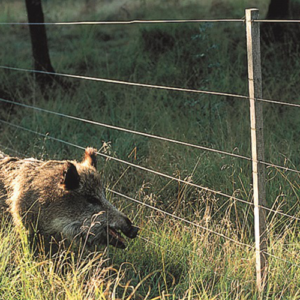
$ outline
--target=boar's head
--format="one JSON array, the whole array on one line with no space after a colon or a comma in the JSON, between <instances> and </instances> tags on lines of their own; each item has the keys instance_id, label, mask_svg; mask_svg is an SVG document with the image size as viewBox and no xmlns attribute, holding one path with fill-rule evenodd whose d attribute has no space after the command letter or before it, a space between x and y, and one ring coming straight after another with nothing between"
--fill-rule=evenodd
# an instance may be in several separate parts
<instances>
[{"instance_id":1,"label":"boar's head","mask_svg":"<svg viewBox=\"0 0 300 300\"><path fill-rule=\"evenodd\" d=\"M59 163L59 172L55 171L57 180L51 180L50 188L45 188L47 195L50 200L45 202L40 212L38 224L39 232L45 235L53 237L57 239L61 236L69 241L73 241L81 238L83 243L89 248L93 248L98 245L102 245L109 244L119 248L126 248L125 241L121 234L131 238L135 238L138 232L138 228L132 225L131 221L121 212L106 199L104 190L100 175L96 170L96 150L91 148L86 148L83 161L79 163L75 161L67 161ZM51 170L51 160L47 166ZM52 168L57 169L57 165Z\"/></svg>"}]
</instances>

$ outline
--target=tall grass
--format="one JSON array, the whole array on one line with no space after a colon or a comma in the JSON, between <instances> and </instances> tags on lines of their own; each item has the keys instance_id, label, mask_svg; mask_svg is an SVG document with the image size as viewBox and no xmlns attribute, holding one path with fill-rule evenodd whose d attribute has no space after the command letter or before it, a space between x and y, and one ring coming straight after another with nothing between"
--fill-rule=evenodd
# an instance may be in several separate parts
<instances>
[{"instance_id":1,"label":"tall grass","mask_svg":"<svg viewBox=\"0 0 300 300\"><path fill-rule=\"evenodd\" d=\"M0 298L5 299L279 299L299 299L300 284L299 259L299 226L296 221L272 213L268 214L269 253L281 259L269 256L269 279L264 295L259 295L255 288L255 254L253 250L253 210L250 206L120 164L110 160L101 160L99 164L107 187L200 225L193 226L108 193L111 201L130 216L141 229L140 237L130 243L125 251L111 249L95 253L81 260L79 254L63 254L57 258L33 257L24 240L5 220L1 227L0 260ZM244 24L189 24L122 26L71 26L47 28L52 63L58 72L213 91L247 94L247 74ZM168 137L250 157L249 109L247 101L233 98L173 92L67 79L64 86L54 85L42 90L36 85L33 76L21 72L3 71L0 75L0 96L66 114ZM0 118L16 124L84 147L91 145L106 153L236 197L252 201L251 164L246 161L116 131L15 106L11 107L0 103ZM92 1L66 1L63 10L60 1L43 2L46 20L59 21L136 18L241 18L244 14L244 9L254 4L247 1L203 1L169 1L163 4L157 1L115 1L99 3ZM267 104L264 108L266 160L278 164L297 169L299 162L297 110ZM265 98L297 102L298 94L299 60L294 48L285 49L273 47L263 49L263 85ZM1 149L11 155L26 155L44 159L80 159L82 151L43 137L1 124L0 133ZM268 206L299 217L299 175L267 167L267 198ZM2 45L0 64L20 67L31 68L31 48L27 26L0 26ZM0 21L26 21L23 1L5 1ZM258 1L263 16L269 1ZM243 246L225 239L222 234L249 246ZM216 236L202 228L206 227L221 234Z\"/></svg>"}]
</instances>

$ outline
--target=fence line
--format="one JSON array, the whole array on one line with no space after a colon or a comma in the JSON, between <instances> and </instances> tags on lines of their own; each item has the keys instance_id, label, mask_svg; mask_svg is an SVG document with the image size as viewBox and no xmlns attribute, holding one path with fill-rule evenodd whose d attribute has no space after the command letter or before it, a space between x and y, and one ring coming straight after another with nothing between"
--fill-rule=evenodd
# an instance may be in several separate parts
<instances>
[{"instance_id":1,"label":"fence line","mask_svg":"<svg viewBox=\"0 0 300 300\"><path fill-rule=\"evenodd\" d=\"M228 240L234 241L237 245L241 246L245 246L252 249L254 251L255 247L250 245L233 239L222 234L209 229L209 228L200 225L196 223L192 222L180 217L178 217L175 215L164 211L160 209L146 203L140 201L134 198L128 196L121 193L108 188L106 188L107 191L121 197L149 208L152 209L169 216L180 220L191 225L193 225L200 228L210 232L218 235ZM158 247L165 249L165 248L139 235L138 236L138 237ZM175 245L175 247L177 247L181 249L182 250L186 251L195 255L199 255L194 251L192 251L182 247ZM11 151L15 152L24 156L26 156L25 154L15 150L11 148L6 147L6 149L8 149ZM158 234L149 230L145 230L145 229L138 226L137 226L139 229L158 235ZM0 144L0 146L4 147L4 145ZM166 251L170 252L170 249ZM0 122L2 121L1 119Z\"/></svg>"},{"instance_id":2,"label":"fence line","mask_svg":"<svg viewBox=\"0 0 300 300\"><path fill-rule=\"evenodd\" d=\"M71 74L59 73L43 71L34 70L4 66L0 66L0 68L4 69L34 73L58 76L70 78L81 79L101 82L114 84L118 84L132 86L150 88L160 89L172 91L186 92L191 93L204 94L220 96L240 98L243 99L248 99L249 97L247 96L235 94L208 91L182 88L166 86L146 84L142 83L137 83L125 81L109 79L95 77L76 75Z\"/></svg>"},{"instance_id":3,"label":"fence line","mask_svg":"<svg viewBox=\"0 0 300 300\"><path fill-rule=\"evenodd\" d=\"M199 188L211 193L226 197L233 200L247 204L253 206L253 203L250 202L233 196L231 196L221 192L213 190L209 188L203 187L194 183L177 178L164 173L160 172L138 165L129 162L112 156L110 156L100 152L96 152L101 156L107 158L105 159L113 160L144 171L172 180L194 187ZM47 134L43 134L27 128L11 123L8 122L0 119L0 122L11 126L31 133L65 144L85 151L85 147L80 146L48 135Z\"/></svg>"},{"instance_id":4,"label":"fence line","mask_svg":"<svg viewBox=\"0 0 300 300\"><path fill-rule=\"evenodd\" d=\"M108 188L107 189L108 191L122 197L139 204L147 207L151 209L156 210L164 214L170 215L172 216L173 215L169 213L159 209L155 207L130 197L115 191ZM253 249L251 250L255 250L255 247L248 244L237 241L231 238L214 231L210 229L203 226L202 230L203 229L210 232L211 233L216 234L228 240L231 240L239 246L243 246ZM271 257L279 260L289 264L295 267L300 267L300 264L295 264L292 262L284 259L268 252L263 251L263 253ZM138 237L158 247L163 248L163 247L143 237L139 236ZM25 154L8 147L5 146L8 150L15 152L24 156L26 156ZM175 246L194 254L197 255L197 253L175 245ZM84 150L84 147L82 147L63 141L66 143ZM191 221L189 221L182 218L184 222L188 223ZM194 224L197 227L202 226L196 223ZM41 134L37 133L40 135L51 138L51 137ZM272 212L274 212L281 213L276 211L272 210ZM292 217L288 215L284 216L290 217ZM0 146L4 147L1 143ZM4 122L1 119L0 122ZM57 140L59 139L54 139Z\"/></svg>"},{"instance_id":5,"label":"fence line","mask_svg":"<svg viewBox=\"0 0 300 300\"><path fill-rule=\"evenodd\" d=\"M147 207L153 210L155 210L166 215L184 222L194 226L205 230L209 232L219 236L232 242L233 242L239 246L242 246L247 247L255 251L255 247L251 245L238 241L229 237L225 235L193 222L187 220L183 218L179 217L175 215L159 209L153 206L140 201L136 199L123 194L113 190L107 188L108 191L128 200L135 202L139 204ZM299 264L295 264L289 261L284 259L265 251L262 252L267 255L276 259L278 259L286 263L288 263L296 267L300 267L300 265ZM152 242L155 246L160 246L156 244Z\"/></svg>"},{"instance_id":6,"label":"fence line","mask_svg":"<svg viewBox=\"0 0 300 300\"><path fill-rule=\"evenodd\" d=\"M0 25L4 25L39 26L43 25L52 26L58 26L81 25L121 25L144 24L173 24L196 23L239 23L246 23L244 18L239 19L181 19L159 20L145 20L111 21L82 21L50 22L39 23L19 22L0 22ZM262 19L257 19L252 22L261 23L300 23L300 20L292 19L279 20L273 19L274 20Z\"/></svg>"},{"instance_id":7,"label":"fence line","mask_svg":"<svg viewBox=\"0 0 300 300\"><path fill-rule=\"evenodd\" d=\"M291 266L299 268L300 266L300 264L296 264L288 260L282 258L278 256L272 254L268 252L262 251L265 255L269 255L268 256L281 261L285 263L290 264ZM157 247L162 248L168 252L172 252L171 251L160 245L143 237L138 235L139 238L144 240ZM177 245L174 246L182 250L186 251L195 255L199 255L194 251L192 251L184 248ZM245 244L246 247L247 245L250 249L255 250L255 247L248 244ZM148 232L154 234L156 233L149 230L145 230ZM238 244L237 244L239 246L243 246Z\"/></svg>"},{"instance_id":8,"label":"fence line","mask_svg":"<svg viewBox=\"0 0 300 300\"><path fill-rule=\"evenodd\" d=\"M245 99L249 100L249 96L237 94L218 92L190 89L174 87L166 86L155 85L139 83L117 80L102 78L78 75L61 73L42 71L27 69L13 67L0 65L0 68L3 69L18 71L33 73L65 77L70 78L88 80L101 82L115 84L119 84L124 85L141 87L159 89L171 91L185 92L190 93L203 94L219 96L230 97L236 98ZM255 100L273 104L300 108L300 104L297 104L275 100L260 98L255 98Z\"/></svg>"},{"instance_id":9,"label":"fence line","mask_svg":"<svg viewBox=\"0 0 300 300\"><path fill-rule=\"evenodd\" d=\"M293 19L287 20L289 19L281 20L272 19L274 20L269 19L271 20L265 19L256 19L258 20L253 20L253 22L260 23L300 23L300 20Z\"/></svg>"},{"instance_id":10,"label":"fence line","mask_svg":"<svg viewBox=\"0 0 300 300\"><path fill-rule=\"evenodd\" d=\"M281 101L277 100L272 100L260 98L255 98L255 100L267 103L281 105L287 106L300 108L300 104L297 104L286 102Z\"/></svg>"},{"instance_id":11,"label":"fence line","mask_svg":"<svg viewBox=\"0 0 300 300\"><path fill-rule=\"evenodd\" d=\"M145 241L146 241L155 246L163 249L170 253L174 253L171 250L156 243L139 234L138 233L137 237ZM194 254L192 255L198 256L198 254L194 251L187 249L176 244L174 244L175 247L179 249L189 253L190 254ZM147 232L153 235L160 235L150 230L144 229L145 228L140 228L142 230ZM138 226L135 227L137 227L139 228ZM149 239L149 236L148 237Z\"/></svg>"},{"instance_id":12,"label":"fence line","mask_svg":"<svg viewBox=\"0 0 300 300\"><path fill-rule=\"evenodd\" d=\"M277 256L265 251L262 251L262 253L268 255L268 256L279 260L289 264L295 267L299 268L300 266L300 264L296 264L290 261Z\"/></svg>"},{"instance_id":13,"label":"fence line","mask_svg":"<svg viewBox=\"0 0 300 300\"><path fill-rule=\"evenodd\" d=\"M239 245L246 246L250 248L254 249L256 248L252 246L241 242L231 238L223 234L208 228L200 225L196 223L185 219L160 209L153 206L140 201L136 199L123 194L113 190L107 188L108 191L114 194L131 201L147 207L151 209L173 218L186 223L207 231L235 243Z\"/></svg>"},{"instance_id":14,"label":"fence line","mask_svg":"<svg viewBox=\"0 0 300 300\"><path fill-rule=\"evenodd\" d=\"M244 22L244 19L209 19L205 20L201 19L172 19L168 20L139 20L117 21L78 21L74 22L70 21L64 22L50 22L40 23L18 22L0 22L0 25L20 25L24 26L25 25L36 26L45 25L49 26L54 25L54 26L75 25L121 25L144 24L171 24L194 23L208 23L231 22Z\"/></svg>"},{"instance_id":15,"label":"fence line","mask_svg":"<svg viewBox=\"0 0 300 300\"><path fill-rule=\"evenodd\" d=\"M235 201L250 205L250 206L254 206L254 203L233 196L208 188L195 184L191 182L180 179L161 172L146 168L142 166L134 164L124 160L110 156L100 152L96 153L103 157L109 160L113 160L144 171L178 182L184 184L210 192L214 194L228 198ZM86 148L81 146L73 143L56 138L49 135L38 132L18 125L5 121L0 119L0 123L3 123L16 128L50 139L67 145L73 147L83 150ZM274 209L259 205L258 207L268 211L271 213L278 214L282 216L287 217L294 220L300 221L300 218L284 213Z\"/></svg>"},{"instance_id":16,"label":"fence line","mask_svg":"<svg viewBox=\"0 0 300 300\"><path fill-rule=\"evenodd\" d=\"M0 97L0 102L2 102L20 106L27 108L33 109L38 111L48 113L59 116L95 125L107 128L134 134L146 137L160 140L177 144L194 148L198 149L212 152L246 160L251 161L251 158L244 156L224 151L214 149L194 144L181 141L155 135L124 128L95 121L85 119L57 112L52 111L34 106L29 105L1 98Z\"/></svg>"},{"instance_id":17,"label":"fence line","mask_svg":"<svg viewBox=\"0 0 300 300\"><path fill-rule=\"evenodd\" d=\"M176 140L152 134L150 134L120 127L99 122L85 119L57 112L52 111L34 106L29 105L1 98L0 97L0 102L2 102L20 106L23 107L33 109L42 112L48 113L59 116L95 125L107 128L121 131L138 135L159 140L173 143L198 149L215 153L220 154L231 156L231 157L243 159L249 161L253 160L249 157L228 152L198 145ZM295 173L300 174L299 170L289 168L278 165L268 162L262 161L258 161L258 162L267 166L277 168L286 171L294 172Z\"/></svg>"},{"instance_id":18,"label":"fence line","mask_svg":"<svg viewBox=\"0 0 300 300\"><path fill-rule=\"evenodd\" d=\"M104 127L129 133L137 134L143 136L169 142L213 152L248 160L258 165L263 164L299 174L300 171L272 164L267 162L263 162L264 158L258 159L237 155L223 151L216 150L184 142L119 127L71 116L24 104L19 104L10 100L0 99L3 102L14 104L63 117ZM220 96L231 97L242 99L249 99L249 96L218 92L155 85L117 80L60 73L24 69L5 66L0 66L3 69L60 76L70 78L89 80L106 83L167 90ZM266 207L258 202L254 203L217 191L198 185L189 181L184 180L141 166L98 152L97 153L101 156L147 172L197 188L221 196L243 203L254 206L254 210L260 209L268 211L277 214L299 221L300 218L272 209ZM65 22L43 23L0 23L0 25L84 25L125 25L136 24L185 23L232 22L241 22L245 23L245 19L221 19L217 20L139 20L119 21L105 22L107 21L93 22ZM290 264L296 267L300 266L284 259L267 252L267 247L264 249L254 247L231 238L223 234L196 223L177 216L128 196L107 188L107 191L131 201L147 207L168 216L202 229L210 233L217 235L238 245L256 250L256 259L257 253L266 255ZM13 124L0 119L0 122L31 133L81 149L85 148L75 144ZM256 101L293 107L300 107L300 105L286 102L264 99L256 95L250 99L253 103L258 104ZM249 20L249 15L247 21L258 23L300 23L300 20ZM257 189L255 193L264 201L267 197ZM264 283L258 283L258 289L262 291L264 288ZM261 82L257 75L250 79L249 75L249 81L257 79ZM139 237L159 247L162 247L142 237ZM266 223L257 217L256 223L261 222ZM254 228L257 232L257 223ZM247 15L251 10L246 10ZM253 174L257 172L253 168ZM266 234L266 228L262 233ZM256 245L262 243L256 241ZM256 66L261 67L259 62ZM251 55L248 48L247 53ZM257 37L259 37L259 29ZM263 146L263 142L259 146ZM258 15L258 10L255 10ZM261 51L258 51L259 56Z\"/></svg>"}]
</instances>

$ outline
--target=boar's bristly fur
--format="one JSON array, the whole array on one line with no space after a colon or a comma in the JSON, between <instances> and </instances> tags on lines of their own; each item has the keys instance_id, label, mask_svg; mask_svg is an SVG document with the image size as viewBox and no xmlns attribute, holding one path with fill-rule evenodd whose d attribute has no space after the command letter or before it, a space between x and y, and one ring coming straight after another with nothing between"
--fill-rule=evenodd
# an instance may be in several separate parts
<instances>
[{"instance_id":1,"label":"boar's bristly fur","mask_svg":"<svg viewBox=\"0 0 300 300\"><path fill-rule=\"evenodd\" d=\"M28 231L30 236L37 235L43 236L46 252L54 241L58 243L63 240L73 243L81 239L88 248L93 249L98 245L109 244L119 248L125 248L125 241L119 232L121 232L130 238L136 237L138 230L125 215L115 208L106 198L100 174L96 170L96 150L92 148L86 148L83 161L42 161L34 159L21 159L7 156L0 152L0 209L10 214L16 226L24 226Z\"/></svg>"}]
</instances>

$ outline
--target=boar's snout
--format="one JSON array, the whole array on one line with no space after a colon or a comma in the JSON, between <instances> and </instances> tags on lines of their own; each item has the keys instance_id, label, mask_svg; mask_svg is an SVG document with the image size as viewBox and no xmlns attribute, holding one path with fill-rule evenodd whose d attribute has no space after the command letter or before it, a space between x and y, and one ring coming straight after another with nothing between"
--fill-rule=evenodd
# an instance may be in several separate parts
<instances>
[{"instance_id":1,"label":"boar's snout","mask_svg":"<svg viewBox=\"0 0 300 300\"><path fill-rule=\"evenodd\" d=\"M131 221L125 216L124 217L124 218L126 226L125 226L121 229L124 234L128 237L130 238L134 238L136 237L139 230L140 229L135 226L133 226Z\"/></svg>"},{"instance_id":2,"label":"boar's snout","mask_svg":"<svg viewBox=\"0 0 300 300\"><path fill-rule=\"evenodd\" d=\"M119 225L120 226L109 226L108 231L110 240L110 244L118 248L122 249L126 248L126 244L124 238L118 233L118 229L119 230L126 236L130 238L134 238L138 235L139 228L135 226L133 226L131 222L127 217L123 216L122 220Z\"/></svg>"},{"instance_id":3,"label":"boar's snout","mask_svg":"<svg viewBox=\"0 0 300 300\"><path fill-rule=\"evenodd\" d=\"M124 231L123 233L128 237L131 238L135 238L137 236L139 229L138 227L132 226L131 227L128 231Z\"/></svg>"}]
</instances>

